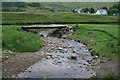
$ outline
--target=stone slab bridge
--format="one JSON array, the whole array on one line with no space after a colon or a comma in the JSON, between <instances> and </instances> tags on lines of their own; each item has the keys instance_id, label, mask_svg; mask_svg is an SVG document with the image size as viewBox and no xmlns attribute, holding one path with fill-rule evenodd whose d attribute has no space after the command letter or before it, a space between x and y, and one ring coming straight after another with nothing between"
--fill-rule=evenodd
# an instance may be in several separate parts
<instances>
[{"instance_id":1,"label":"stone slab bridge","mask_svg":"<svg viewBox=\"0 0 120 80\"><path fill-rule=\"evenodd\" d=\"M64 28L68 27L68 25L64 25L60 24L62 25L58 24L51 24L47 25L31 25L23 26L20 28L25 29L38 29L45 28L43 29L48 28Z\"/></svg>"}]
</instances>

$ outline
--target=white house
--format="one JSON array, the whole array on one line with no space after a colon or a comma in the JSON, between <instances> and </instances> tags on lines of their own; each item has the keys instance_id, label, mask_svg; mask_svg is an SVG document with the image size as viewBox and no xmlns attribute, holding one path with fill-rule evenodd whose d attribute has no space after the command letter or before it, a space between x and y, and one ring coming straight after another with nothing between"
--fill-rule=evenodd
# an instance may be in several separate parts
<instances>
[{"instance_id":1,"label":"white house","mask_svg":"<svg viewBox=\"0 0 120 80\"><path fill-rule=\"evenodd\" d=\"M98 9L96 13L94 14L97 15L107 15L108 13L106 9Z\"/></svg>"}]
</instances>

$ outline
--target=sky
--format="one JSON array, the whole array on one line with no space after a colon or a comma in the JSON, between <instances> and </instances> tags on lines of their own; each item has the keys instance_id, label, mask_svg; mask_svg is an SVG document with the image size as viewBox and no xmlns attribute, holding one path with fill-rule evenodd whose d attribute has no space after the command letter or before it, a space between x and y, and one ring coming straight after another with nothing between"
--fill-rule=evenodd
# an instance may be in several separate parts
<instances>
[{"instance_id":1,"label":"sky","mask_svg":"<svg viewBox=\"0 0 120 80\"><path fill-rule=\"evenodd\" d=\"M119 2L120 0L0 0L2 2Z\"/></svg>"}]
</instances>

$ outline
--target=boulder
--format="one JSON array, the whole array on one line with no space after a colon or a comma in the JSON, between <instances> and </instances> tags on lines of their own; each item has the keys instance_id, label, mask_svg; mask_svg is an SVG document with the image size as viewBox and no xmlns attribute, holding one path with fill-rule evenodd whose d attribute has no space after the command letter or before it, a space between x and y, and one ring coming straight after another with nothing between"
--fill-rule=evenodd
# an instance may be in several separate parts
<instances>
[{"instance_id":1,"label":"boulder","mask_svg":"<svg viewBox=\"0 0 120 80\"><path fill-rule=\"evenodd\" d=\"M77 59L77 54L73 53L71 55L71 59Z\"/></svg>"}]
</instances>

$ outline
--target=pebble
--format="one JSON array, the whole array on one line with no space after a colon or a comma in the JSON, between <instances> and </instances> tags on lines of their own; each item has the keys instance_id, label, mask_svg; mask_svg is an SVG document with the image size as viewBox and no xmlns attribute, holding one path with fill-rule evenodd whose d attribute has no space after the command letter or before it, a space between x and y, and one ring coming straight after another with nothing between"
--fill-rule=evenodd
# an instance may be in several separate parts
<instances>
[{"instance_id":1,"label":"pebble","mask_svg":"<svg viewBox=\"0 0 120 80\"><path fill-rule=\"evenodd\" d=\"M30 73L32 71L27 71Z\"/></svg>"},{"instance_id":2,"label":"pebble","mask_svg":"<svg viewBox=\"0 0 120 80\"><path fill-rule=\"evenodd\" d=\"M50 59L52 57L48 56L47 55L46 59Z\"/></svg>"},{"instance_id":3,"label":"pebble","mask_svg":"<svg viewBox=\"0 0 120 80\"><path fill-rule=\"evenodd\" d=\"M71 59L77 59L77 55L74 53L71 54Z\"/></svg>"},{"instance_id":4,"label":"pebble","mask_svg":"<svg viewBox=\"0 0 120 80\"><path fill-rule=\"evenodd\" d=\"M65 52L69 50L68 49L64 49Z\"/></svg>"},{"instance_id":5,"label":"pebble","mask_svg":"<svg viewBox=\"0 0 120 80\"><path fill-rule=\"evenodd\" d=\"M62 50L64 49L60 47L57 49Z\"/></svg>"},{"instance_id":6,"label":"pebble","mask_svg":"<svg viewBox=\"0 0 120 80\"><path fill-rule=\"evenodd\" d=\"M24 78L30 78L28 76L24 76Z\"/></svg>"},{"instance_id":7,"label":"pebble","mask_svg":"<svg viewBox=\"0 0 120 80\"><path fill-rule=\"evenodd\" d=\"M107 61L103 60L100 60L100 63L105 63Z\"/></svg>"},{"instance_id":8,"label":"pebble","mask_svg":"<svg viewBox=\"0 0 120 80\"><path fill-rule=\"evenodd\" d=\"M69 69L72 67L68 66L68 70Z\"/></svg>"},{"instance_id":9,"label":"pebble","mask_svg":"<svg viewBox=\"0 0 120 80\"><path fill-rule=\"evenodd\" d=\"M15 78L15 75L12 75L12 78Z\"/></svg>"},{"instance_id":10,"label":"pebble","mask_svg":"<svg viewBox=\"0 0 120 80\"><path fill-rule=\"evenodd\" d=\"M59 61L58 59L57 63L61 63L60 59Z\"/></svg>"},{"instance_id":11,"label":"pebble","mask_svg":"<svg viewBox=\"0 0 120 80\"><path fill-rule=\"evenodd\" d=\"M70 46L69 44L68 48L72 48L71 44Z\"/></svg>"},{"instance_id":12,"label":"pebble","mask_svg":"<svg viewBox=\"0 0 120 80\"><path fill-rule=\"evenodd\" d=\"M65 72L65 75L67 75L67 72Z\"/></svg>"},{"instance_id":13,"label":"pebble","mask_svg":"<svg viewBox=\"0 0 120 80\"><path fill-rule=\"evenodd\" d=\"M8 69L5 69L5 73L7 70Z\"/></svg>"},{"instance_id":14,"label":"pebble","mask_svg":"<svg viewBox=\"0 0 120 80\"><path fill-rule=\"evenodd\" d=\"M7 56L4 58L8 59L10 57Z\"/></svg>"}]
</instances>

